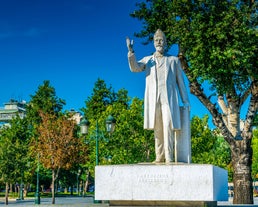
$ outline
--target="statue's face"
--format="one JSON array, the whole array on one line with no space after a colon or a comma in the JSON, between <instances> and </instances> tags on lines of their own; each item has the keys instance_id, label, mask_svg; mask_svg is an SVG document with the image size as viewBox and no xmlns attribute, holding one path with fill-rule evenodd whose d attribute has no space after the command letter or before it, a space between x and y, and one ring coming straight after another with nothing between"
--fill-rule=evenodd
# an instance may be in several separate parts
<instances>
[{"instance_id":1,"label":"statue's face","mask_svg":"<svg viewBox=\"0 0 258 207\"><path fill-rule=\"evenodd\" d=\"M164 53L166 45L166 41L164 37L161 35L157 35L159 36L155 36L154 39L154 46L157 52L161 53L162 54Z\"/></svg>"}]
</instances>

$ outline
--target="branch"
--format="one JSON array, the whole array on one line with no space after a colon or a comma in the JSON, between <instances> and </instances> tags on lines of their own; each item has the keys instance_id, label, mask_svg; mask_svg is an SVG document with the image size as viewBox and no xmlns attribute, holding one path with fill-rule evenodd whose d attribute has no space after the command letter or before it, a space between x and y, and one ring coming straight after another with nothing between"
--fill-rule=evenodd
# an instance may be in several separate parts
<instances>
[{"instance_id":1,"label":"branch","mask_svg":"<svg viewBox=\"0 0 258 207\"><path fill-rule=\"evenodd\" d=\"M226 114L228 113L228 110L226 105L224 99L223 95L219 95L218 98L218 103L223 113Z\"/></svg>"},{"instance_id":2,"label":"branch","mask_svg":"<svg viewBox=\"0 0 258 207\"><path fill-rule=\"evenodd\" d=\"M218 98L218 100L217 101L221 109L223 114L222 117L223 120L225 125L226 125L227 129L229 127L228 122L227 116L228 114L228 107L226 105L223 95L219 95Z\"/></svg>"},{"instance_id":3,"label":"branch","mask_svg":"<svg viewBox=\"0 0 258 207\"><path fill-rule=\"evenodd\" d=\"M213 123L220 129L226 141L231 145L235 145L234 136L231 134L226 125L221 114L219 112L215 106L206 95L205 95L201 86L202 85L198 83L197 79L193 77L190 70L185 57L184 57L182 53L180 53L179 56L179 58L181 62L182 67L185 73L189 80L190 84L190 92L196 96L201 102L207 108L211 114L213 119Z\"/></svg>"},{"instance_id":4,"label":"branch","mask_svg":"<svg viewBox=\"0 0 258 207\"><path fill-rule=\"evenodd\" d=\"M257 113L258 109L258 81L253 81L251 87L251 96L250 103L248 109L247 115L246 116L246 120L244 124L244 127L242 133L242 137L247 137L245 138L251 139L252 137L252 128L256 113Z\"/></svg>"},{"instance_id":5,"label":"branch","mask_svg":"<svg viewBox=\"0 0 258 207\"><path fill-rule=\"evenodd\" d=\"M60 167L58 167L54 177L54 181L56 181L57 177L58 178L60 170Z\"/></svg>"},{"instance_id":6,"label":"branch","mask_svg":"<svg viewBox=\"0 0 258 207\"><path fill-rule=\"evenodd\" d=\"M251 91L251 87L250 87L246 89L244 93L240 98L239 105L241 107L248 97L250 95Z\"/></svg>"}]
</instances>

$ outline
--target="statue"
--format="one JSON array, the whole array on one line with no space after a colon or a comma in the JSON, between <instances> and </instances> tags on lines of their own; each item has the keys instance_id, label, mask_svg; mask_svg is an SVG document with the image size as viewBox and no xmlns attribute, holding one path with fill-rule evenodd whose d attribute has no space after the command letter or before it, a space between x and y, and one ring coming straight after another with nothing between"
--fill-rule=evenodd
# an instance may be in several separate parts
<instances>
[{"instance_id":1,"label":"statue","mask_svg":"<svg viewBox=\"0 0 258 207\"><path fill-rule=\"evenodd\" d=\"M173 162L173 157L177 163L177 147L176 138L181 136L182 126L184 122L182 124L182 119L187 122L186 127L188 132L190 129L190 121L187 117L186 119L184 113L188 118L189 113L189 100L185 84L183 78L180 60L177 57L166 55L166 38L164 33L159 28L154 35L154 46L156 50L154 54L143 58L139 61L137 61L133 48L133 42L127 36L126 40L128 51L128 59L130 70L133 72L140 72L145 71L146 75L146 83L144 101L144 128L150 130L154 130L155 142L155 150L156 158L154 163L163 163L161 162L169 163ZM185 162L190 162L190 151L189 147L190 139L190 133L186 133L188 137L187 151L183 156L188 158L183 158ZM180 108L179 101L179 94L184 105L184 106ZM174 148L175 144L175 157L173 156Z\"/></svg>"}]
</instances>

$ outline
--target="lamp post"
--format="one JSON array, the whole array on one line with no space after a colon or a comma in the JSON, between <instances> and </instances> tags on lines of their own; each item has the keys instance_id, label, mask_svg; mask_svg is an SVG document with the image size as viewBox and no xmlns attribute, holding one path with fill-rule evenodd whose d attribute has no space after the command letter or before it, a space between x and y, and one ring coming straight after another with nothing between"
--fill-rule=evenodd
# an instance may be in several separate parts
<instances>
[{"instance_id":1,"label":"lamp post","mask_svg":"<svg viewBox=\"0 0 258 207\"><path fill-rule=\"evenodd\" d=\"M19 200L24 200L23 191L23 186L24 188L23 183L23 178L24 174L21 170L21 178L19 190Z\"/></svg>"},{"instance_id":2,"label":"lamp post","mask_svg":"<svg viewBox=\"0 0 258 207\"><path fill-rule=\"evenodd\" d=\"M79 169L77 173L77 195L79 196L80 195L79 182L79 177L81 173L81 169Z\"/></svg>"},{"instance_id":3,"label":"lamp post","mask_svg":"<svg viewBox=\"0 0 258 207\"><path fill-rule=\"evenodd\" d=\"M92 138L96 139L95 140L96 148L96 167L99 163L99 157L98 153L99 149L99 139L104 138L101 131L99 129L98 125L98 121L96 121L96 128L94 136ZM116 122L114 118L110 115L109 115L106 120L106 130L108 133L112 133L114 130L115 126L115 122ZM81 133L81 134L85 135L88 134L88 130L90 123L87 119L84 118L80 123Z\"/></svg>"},{"instance_id":4,"label":"lamp post","mask_svg":"<svg viewBox=\"0 0 258 207\"><path fill-rule=\"evenodd\" d=\"M98 121L96 121L96 128L95 133L91 138L95 139L96 149L96 166L98 165L99 161L98 149L99 147L99 139L103 138L103 139L105 138L102 132L99 130L98 125ZM106 120L106 130L108 133L112 133L114 130L115 126L115 122L116 122L114 118L110 115L109 115ZM82 135L86 135L88 132L88 128L90 124L90 122L86 119L84 118L80 123L81 133ZM99 201L96 201L94 195L94 203L99 203Z\"/></svg>"},{"instance_id":5,"label":"lamp post","mask_svg":"<svg viewBox=\"0 0 258 207\"><path fill-rule=\"evenodd\" d=\"M37 182L36 187L35 200L35 204L40 204L40 199L39 184L39 153L38 153L37 168Z\"/></svg>"},{"instance_id":6,"label":"lamp post","mask_svg":"<svg viewBox=\"0 0 258 207\"><path fill-rule=\"evenodd\" d=\"M21 181L19 191L20 191L19 194L19 198L20 200L24 200L23 191L23 183L21 179Z\"/></svg>"}]
</instances>

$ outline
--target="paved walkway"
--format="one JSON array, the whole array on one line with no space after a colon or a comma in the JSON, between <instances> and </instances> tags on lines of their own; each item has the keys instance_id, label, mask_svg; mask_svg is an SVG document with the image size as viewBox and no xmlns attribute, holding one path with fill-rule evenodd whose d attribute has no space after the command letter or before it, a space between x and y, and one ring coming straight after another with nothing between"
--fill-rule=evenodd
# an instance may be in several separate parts
<instances>
[{"instance_id":1,"label":"paved walkway","mask_svg":"<svg viewBox=\"0 0 258 207\"><path fill-rule=\"evenodd\" d=\"M55 205L52 205L52 198L41 198L40 206L35 204L35 199L33 198L26 198L23 200L9 199L9 203L8 207L33 207L37 206L48 207L60 206L63 207L92 207L90 206L99 207L97 206L105 207L109 205L105 204L94 204L93 201L93 197L56 197L55 201ZM3 198L1 198L0 201L0 206L5 206L5 203Z\"/></svg>"},{"instance_id":2,"label":"paved walkway","mask_svg":"<svg viewBox=\"0 0 258 207\"><path fill-rule=\"evenodd\" d=\"M8 207L37 207L35 206L41 207L39 206L46 207L59 207L57 206L64 207L109 207L109 205L104 203L99 204L93 203L93 197L56 197L56 204L54 205L51 204L52 200L52 198L41 198L41 202L40 205L36 205L35 202L34 198L26 198L23 200L9 199L9 203ZM226 202L218 202L218 207L248 207L246 206L258 207L258 198L254 198L254 205L232 205L232 201ZM2 206L4 207L5 205L4 198L0 198L0 207Z\"/></svg>"}]
</instances>

